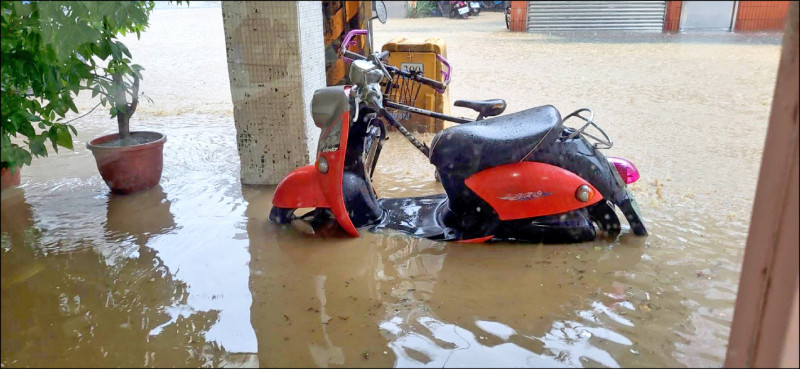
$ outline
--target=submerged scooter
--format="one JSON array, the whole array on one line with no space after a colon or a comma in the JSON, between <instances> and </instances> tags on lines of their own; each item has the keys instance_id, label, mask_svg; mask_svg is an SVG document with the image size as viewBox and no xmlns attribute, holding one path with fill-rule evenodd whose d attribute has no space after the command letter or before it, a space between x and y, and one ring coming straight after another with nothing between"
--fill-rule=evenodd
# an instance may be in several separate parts
<instances>
[{"instance_id":1,"label":"submerged scooter","mask_svg":"<svg viewBox=\"0 0 800 369\"><path fill-rule=\"evenodd\" d=\"M614 208L619 207L635 235L647 235L636 202L627 186L640 176L635 166L625 159L606 157L599 150L611 148L612 142L594 121L592 111L586 108L575 111L563 119L555 107L548 105L500 116L506 106L504 100L456 101L453 105L471 108L480 114L476 120L454 117L402 104L388 99L399 77L427 85L442 93L449 83L451 68L445 58L439 58L448 69L444 83L428 78L419 71L401 70L383 62L390 52L373 53L366 58L343 48L342 57L350 61L349 78L354 85L325 87L314 92L311 109L314 122L321 130L315 163L292 171L280 182L275 191L270 220L281 225L301 221L316 228L335 221L349 235L359 237L359 227L377 231L389 229L428 239L465 242L514 241L541 243L568 243L590 241L597 237L598 231L614 236L622 230ZM431 196L404 198L379 198L370 181L387 134L384 121L395 127L435 166L445 193ZM429 147L404 128L387 109L397 109L459 123L436 134ZM579 128L563 126L564 121L572 118L582 119L585 123ZM368 31L352 30L342 45L349 45L353 36ZM295 214L297 208L316 208L302 217ZM586 131L591 127L600 132L601 138Z\"/></svg>"}]
</instances>

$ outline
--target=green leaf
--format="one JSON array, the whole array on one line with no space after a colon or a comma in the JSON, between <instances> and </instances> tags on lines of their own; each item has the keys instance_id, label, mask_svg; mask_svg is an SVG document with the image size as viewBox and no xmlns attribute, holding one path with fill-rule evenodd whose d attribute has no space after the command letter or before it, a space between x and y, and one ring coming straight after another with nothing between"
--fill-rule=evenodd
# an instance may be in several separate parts
<instances>
[{"instance_id":1,"label":"green leaf","mask_svg":"<svg viewBox=\"0 0 800 369\"><path fill-rule=\"evenodd\" d=\"M42 156L47 156L47 152L44 143L45 136L36 136L31 140L29 145L31 149L31 153L37 157Z\"/></svg>"},{"instance_id":2,"label":"green leaf","mask_svg":"<svg viewBox=\"0 0 800 369\"><path fill-rule=\"evenodd\" d=\"M115 60L116 59L121 59L122 57L120 49L117 44L117 43L110 41L109 40L109 44L111 52Z\"/></svg>"},{"instance_id":3,"label":"green leaf","mask_svg":"<svg viewBox=\"0 0 800 369\"><path fill-rule=\"evenodd\" d=\"M20 122L22 123L22 124L18 126L18 131L23 135L27 137L35 136L35 132L32 125L30 123L26 124L24 120ZM42 122L43 125L46 122Z\"/></svg>"},{"instance_id":4,"label":"green leaf","mask_svg":"<svg viewBox=\"0 0 800 369\"><path fill-rule=\"evenodd\" d=\"M99 41L96 52L96 54L101 60L105 60L111 54L112 50L111 49L110 42L108 39L104 39L100 41Z\"/></svg>"},{"instance_id":5,"label":"green leaf","mask_svg":"<svg viewBox=\"0 0 800 369\"><path fill-rule=\"evenodd\" d=\"M130 52L126 46L121 42L117 42L116 44L119 49L126 55L130 58L132 58L132 56Z\"/></svg>"},{"instance_id":6,"label":"green leaf","mask_svg":"<svg viewBox=\"0 0 800 369\"><path fill-rule=\"evenodd\" d=\"M61 146L73 150L72 136L70 134L68 129L65 126L61 125L53 128L57 128L57 143Z\"/></svg>"},{"instance_id":7,"label":"green leaf","mask_svg":"<svg viewBox=\"0 0 800 369\"><path fill-rule=\"evenodd\" d=\"M47 132L47 139L48 137L50 141L52 145L52 146L56 153L58 152L57 141L58 137L57 132L58 131L56 126L52 126Z\"/></svg>"},{"instance_id":8,"label":"green leaf","mask_svg":"<svg viewBox=\"0 0 800 369\"><path fill-rule=\"evenodd\" d=\"M30 165L32 160L32 158L31 153L30 153L26 150L19 148L17 150L17 154L18 158L17 161L18 163L22 163L25 165Z\"/></svg>"},{"instance_id":9,"label":"green leaf","mask_svg":"<svg viewBox=\"0 0 800 369\"><path fill-rule=\"evenodd\" d=\"M78 113L78 110L76 106L71 98L70 98L65 101L65 102L69 109L76 113Z\"/></svg>"}]
</instances>

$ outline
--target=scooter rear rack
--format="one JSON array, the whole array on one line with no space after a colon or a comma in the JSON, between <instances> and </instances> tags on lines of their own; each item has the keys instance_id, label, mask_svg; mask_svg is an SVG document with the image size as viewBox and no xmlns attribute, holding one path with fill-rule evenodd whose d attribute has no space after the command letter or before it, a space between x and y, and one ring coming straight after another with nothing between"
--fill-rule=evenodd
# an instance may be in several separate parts
<instances>
[{"instance_id":1,"label":"scooter rear rack","mask_svg":"<svg viewBox=\"0 0 800 369\"><path fill-rule=\"evenodd\" d=\"M613 143L606 133L593 121L594 114L591 108L582 108L573 112L565 117L562 122L566 123L569 118L577 117L585 121L586 123L574 132L569 135L567 139L571 139L579 135L590 138L594 141L593 146L599 149L608 149L612 147ZM590 126L592 126L600 132L604 138L604 140L584 131ZM589 111L589 119L579 113L583 112Z\"/></svg>"}]
</instances>

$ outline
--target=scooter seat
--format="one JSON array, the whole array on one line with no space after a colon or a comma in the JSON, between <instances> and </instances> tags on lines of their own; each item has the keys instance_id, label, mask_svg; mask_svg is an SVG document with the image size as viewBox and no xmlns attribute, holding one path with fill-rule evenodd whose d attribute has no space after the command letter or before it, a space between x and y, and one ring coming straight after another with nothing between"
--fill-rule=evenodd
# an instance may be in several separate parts
<instances>
[{"instance_id":1,"label":"scooter seat","mask_svg":"<svg viewBox=\"0 0 800 369\"><path fill-rule=\"evenodd\" d=\"M562 124L561 116L556 108L551 105L546 105L498 117L463 124L440 131L432 140L430 152L430 162L435 165L440 172L464 177L487 168L520 161L544 141L551 142L558 138Z\"/></svg>"},{"instance_id":2,"label":"scooter seat","mask_svg":"<svg viewBox=\"0 0 800 369\"><path fill-rule=\"evenodd\" d=\"M493 99L491 100L457 100L454 102L454 106L459 107L464 107L469 108L478 112L481 118L500 115L506 109L506 101L502 99Z\"/></svg>"}]
</instances>

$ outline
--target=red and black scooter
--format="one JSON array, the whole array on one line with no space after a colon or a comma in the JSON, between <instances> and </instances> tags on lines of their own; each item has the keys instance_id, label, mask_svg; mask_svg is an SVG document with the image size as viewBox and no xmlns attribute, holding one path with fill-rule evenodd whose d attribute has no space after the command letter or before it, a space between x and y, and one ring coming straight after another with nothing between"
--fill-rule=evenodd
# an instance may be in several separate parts
<instances>
[{"instance_id":1,"label":"red and black scooter","mask_svg":"<svg viewBox=\"0 0 800 369\"><path fill-rule=\"evenodd\" d=\"M581 109L562 119L555 107L548 105L500 116L506 105L503 100L473 101L456 101L455 105L475 109L479 114L477 121L454 117L401 104L388 99L400 78L428 85L442 93L449 81L449 64L445 83L427 78L419 72L401 70L383 62L389 52L375 53L366 57L344 50L344 56L352 60L348 78L356 85L325 87L314 92L311 109L314 121L321 131L315 163L292 171L280 182L275 191L270 220L281 225L297 221L319 229L334 221L351 236L359 237L359 227L374 230L390 229L429 239L466 242L509 241L567 243L594 240L599 231L615 236L622 230L615 208L620 208L635 235L647 234L634 198L626 185L637 180L639 175L634 165L625 159L606 157L599 150L613 146L605 133L594 123L590 109ZM384 120L392 125L414 144L435 166L445 194L407 198L379 198L370 182L386 133ZM460 123L435 134L430 147L419 141L398 122L386 109L398 109ZM580 128L565 127L563 122L572 117L586 121ZM316 208L299 217L294 213L297 208ZM346 46L354 34L364 34L365 30L353 30L345 39ZM592 126L603 135L598 137L586 132Z\"/></svg>"}]
</instances>

